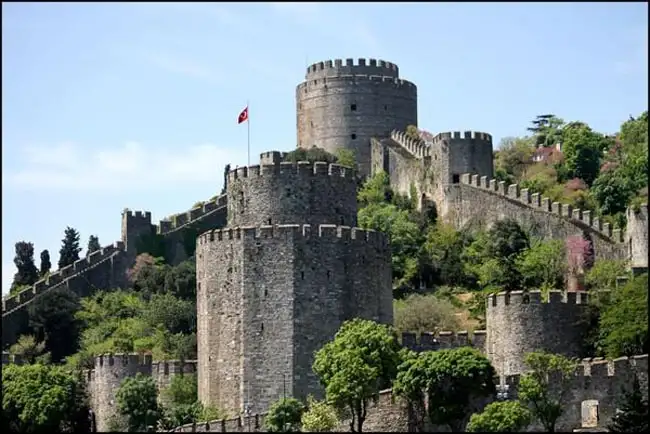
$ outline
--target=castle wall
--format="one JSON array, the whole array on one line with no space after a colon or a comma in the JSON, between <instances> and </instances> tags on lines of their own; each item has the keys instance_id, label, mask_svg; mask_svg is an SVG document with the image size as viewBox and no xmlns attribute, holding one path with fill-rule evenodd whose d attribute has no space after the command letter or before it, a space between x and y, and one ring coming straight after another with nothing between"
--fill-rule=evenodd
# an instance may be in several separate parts
<instances>
[{"instance_id":1,"label":"castle wall","mask_svg":"<svg viewBox=\"0 0 650 434\"><path fill-rule=\"evenodd\" d=\"M392 324L392 294L390 270L390 252L384 236L375 232L333 225L322 225L313 228L309 225L278 225L217 230L202 234L197 242L197 266L199 285L199 397L203 402L236 414L242 412L248 396L252 397L250 411L257 413L266 410L271 403L281 397L284 392L303 399L309 394L322 395L322 390L312 370L313 354L332 338L345 320L359 317ZM220 308L230 317L220 314Z\"/></svg>"},{"instance_id":2,"label":"castle wall","mask_svg":"<svg viewBox=\"0 0 650 434\"><path fill-rule=\"evenodd\" d=\"M579 366L565 402L563 415L559 418L556 428L556 432L570 432L577 428L588 426L588 418L583 417L583 401L596 400L598 407L598 418L592 426L605 427L610 424L618 406L622 389L631 390L634 373L638 376L644 396L648 398L648 355L642 355L629 358L621 358L610 361L598 359L584 359ZM416 420L403 399L392 395L391 389L380 392L379 401L370 405L364 425L364 432L414 432L416 427ZM242 417L197 424L189 424L175 428L175 432L264 432L264 413L246 418ZM504 378L504 384L510 385L509 394L511 399L516 398L520 375L513 375ZM424 428L426 432L449 432L448 426L433 426L426 420ZM495 396L474 402L474 412L480 411L484 406L493 401ZM349 420L343 419L335 431L350 432ZM544 431L539 423L533 423L525 430L529 432Z\"/></svg>"},{"instance_id":3,"label":"castle wall","mask_svg":"<svg viewBox=\"0 0 650 434\"><path fill-rule=\"evenodd\" d=\"M587 293L563 293L559 291L550 291L548 300L544 300L539 290L526 293L519 291L488 296L486 309L487 335L486 353L499 375L519 374L527 370L524 360L525 355L530 352L541 350L570 357L576 357L580 355L581 344L584 339L584 317L587 307Z\"/></svg>"},{"instance_id":4,"label":"castle wall","mask_svg":"<svg viewBox=\"0 0 650 434\"><path fill-rule=\"evenodd\" d=\"M120 286L124 283L126 277L124 273L126 260L124 252L124 244L117 241L114 245L108 246L74 262L74 263L52 273L46 278L38 281L31 287L19 293L5 297L2 301L2 344L5 349L16 342L20 334L27 331L29 319L27 308L30 302L36 298L56 288L67 288L80 297L86 297L98 290L105 290Z\"/></svg>"},{"instance_id":5,"label":"castle wall","mask_svg":"<svg viewBox=\"0 0 650 434\"><path fill-rule=\"evenodd\" d=\"M440 349L449 349L469 346L475 348L484 353L486 352L486 340L487 334L486 330L476 330L471 333L464 331L453 332L447 331L441 331L436 334L428 332L422 332L419 336L415 333L409 332L402 333L401 338L401 345L404 347L416 352L431 351L436 351Z\"/></svg>"},{"instance_id":6,"label":"castle wall","mask_svg":"<svg viewBox=\"0 0 650 434\"><path fill-rule=\"evenodd\" d=\"M569 205L554 202L536 193L532 194L526 189L521 189L515 184L506 187L505 183L474 175L464 174L460 178L461 184L444 187L448 200L447 206L442 209L446 211L446 218L458 228L469 226L489 226L497 221L509 218L514 220L537 236L554 239L565 239L570 236L587 234L593 242L596 258L616 259L627 260L627 251L623 242L623 231L619 228L613 228L607 223L602 223L589 212L574 209Z\"/></svg>"},{"instance_id":7,"label":"castle wall","mask_svg":"<svg viewBox=\"0 0 650 434\"><path fill-rule=\"evenodd\" d=\"M85 370L84 375L92 409L95 415L98 432L109 431L111 419L115 417L119 418L116 399L116 394L123 380L141 373L154 378L159 392L159 399L162 404L166 403L165 394L161 392L170 385L173 377L179 375L196 373L196 361L159 361L153 362L150 355L143 356L136 354L107 354L95 356L95 368L91 370Z\"/></svg>"},{"instance_id":8,"label":"castle wall","mask_svg":"<svg viewBox=\"0 0 650 434\"><path fill-rule=\"evenodd\" d=\"M316 146L333 153L340 148L350 149L354 151L359 165L359 170L362 175L368 175L370 171L370 140L374 137L387 137L393 129L404 130L409 125L417 125L417 88L413 83L399 78L399 72L397 66L389 62L361 59L355 64L353 59L348 59L344 62L338 59L333 61L319 62L309 67L304 82L298 85L296 91L297 117L297 137L298 147L309 148Z\"/></svg>"},{"instance_id":9,"label":"castle wall","mask_svg":"<svg viewBox=\"0 0 650 434\"><path fill-rule=\"evenodd\" d=\"M284 162L276 165L253 166L239 168L228 173L228 226L239 226L298 223L311 224L336 223L355 226L357 219L356 182L353 170L335 164L299 162L298 163Z\"/></svg>"},{"instance_id":10,"label":"castle wall","mask_svg":"<svg viewBox=\"0 0 650 434\"><path fill-rule=\"evenodd\" d=\"M643 205L637 210L630 208L627 209L627 224L625 238L625 242L628 249L628 253L631 259L630 264L633 270L638 270L642 272L647 272L648 266L648 216L647 205Z\"/></svg>"}]
</instances>

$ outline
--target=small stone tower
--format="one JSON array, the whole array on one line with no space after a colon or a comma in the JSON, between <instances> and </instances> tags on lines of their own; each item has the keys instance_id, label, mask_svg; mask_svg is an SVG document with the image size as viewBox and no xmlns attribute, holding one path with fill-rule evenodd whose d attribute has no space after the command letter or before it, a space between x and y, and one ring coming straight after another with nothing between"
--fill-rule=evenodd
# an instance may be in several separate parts
<instances>
[{"instance_id":1,"label":"small stone tower","mask_svg":"<svg viewBox=\"0 0 650 434\"><path fill-rule=\"evenodd\" d=\"M153 229L151 217L151 212L147 211L148 212L137 211L133 212L129 210L124 210L122 213L122 218L121 237L127 252L129 265L135 259L137 252L137 243L140 236L152 234Z\"/></svg>"},{"instance_id":2,"label":"small stone tower","mask_svg":"<svg viewBox=\"0 0 650 434\"><path fill-rule=\"evenodd\" d=\"M111 431L110 420L118 415L116 397L116 393L125 378L132 377L139 373L151 376L152 370L152 360L150 355L142 356L135 354L108 354L95 357L95 368L91 371L87 371L87 382L91 399L91 406L94 411L98 432Z\"/></svg>"},{"instance_id":3,"label":"small stone tower","mask_svg":"<svg viewBox=\"0 0 650 434\"><path fill-rule=\"evenodd\" d=\"M382 60L368 59L361 59L355 64L353 59L342 60L337 59L317 63L308 67L304 83L298 84L296 92L297 116L297 135L298 147L309 148L316 146L324 149L331 153L340 148L352 149L355 153L361 174L368 175L370 171L370 139L388 137L392 130L405 130L408 125L417 125L417 89L415 84L399 78L399 71L397 65Z\"/></svg>"},{"instance_id":4,"label":"small stone tower","mask_svg":"<svg viewBox=\"0 0 650 434\"><path fill-rule=\"evenodd\" d=\"M627 245L630 264L633 274L647 272L648 268L648 218L647 203L635 209L628 207L626 215L627 217L627 224L625 237L625 241Z\"/></svg>"},{"instance_id":5,"label":"small stone tower","mask_svg":"<svg viewBox=\"0 0 650 434\"><path fill-rule=\"evenodd\" d=\"M254 413L262 413L284 393L303 399L309 394L322 395L322 390L312 370L313 354L333 337L344 321L357 317L390 324L392 320L391 258L388 244L384 234L352 228L356 222L356 181L354 171L335 164L300 162L244 167L230 172L228 176L228 228L205 232L197 238L197 325L199 398L203 403L221 408L233 416L247 409ZM271 161L263 154L262 160Z\"/></svg>"},{"instance_id":6,"label":"small stone tower","mask_svg":"<svg viewBox=\"0 0 650 434\"><path fill-rule=\"evenodd\" d=\"M440 184L459 184L461 174L470 173L485 176L489 179L493 178L493 149L492 136L488 133L465 131L461 136L461 132L447 132L436 134L430 143L429 153L432 165L436 167L436 172L440 173Z\"/></svg>"},{"instance_id":7,"label":"small stone tower","mask_svg":"<svg viewBox=\"0 0 650 434\"><path fill-rule=\"evenodd\" d=\"M527 371L523 358L527 353L540 350L572 357L580 357L584 326L581 322L587 306L587 293L551 291L548 300L544 300L539 290L527 293L519 291L488 296L486 310L487 333L486 350L489 359L499 375L511 375L520 374Z\"/></svg>"}]
</instances>

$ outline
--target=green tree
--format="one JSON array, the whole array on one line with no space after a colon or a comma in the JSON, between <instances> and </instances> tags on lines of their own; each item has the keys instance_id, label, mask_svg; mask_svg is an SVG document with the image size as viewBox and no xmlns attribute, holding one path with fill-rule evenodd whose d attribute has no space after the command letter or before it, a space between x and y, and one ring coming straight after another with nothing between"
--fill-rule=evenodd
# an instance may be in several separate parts
<instances>
[{"instance_id":1,"label":"green tree","mask_svg":"<svg viewBox=\"0 0 650 434\"><path fill-rule=\"evenodd\" d=\"M608 427L608 431L616 433L625 433L648 432L648 401L644 397L641 391L639 380L635 373L633 380L633 386L631 391L623 390L623 398L621 399L620 406L612 419L612 423Z\"/></svg>"},{"instance_id":2,"label":"green tree","mask_svg":"<svg viewBox=\"0 0 650 434\"><path fill-rule=\"evenodd\" d=\"M174 376L170 382L170 384L162 393L170 402L177 405L184 404L191 404L198 400L198 391L197 374L184 374Z\"/></svg>"},{"instance_id":3,"label":"green tree","mask_svg":"<svg viewBox=\"0 0 650 434\"><path fill-rule=\"evenodd\" d=\"M28 285L33 285L38 280L39 274L34 261L34 248L32 243L21 241L15 244L15 251L16 255L14 261L17 271L14 276L11 288L14 289Z\"/></svg>"},{"instance_id":4,"label":"green tree","mask_svg":"<svg viewBox=\"0 0 650 434\"><path fill-rule=\"evenodd\" d=\"M433 425L448 425L453 432L460 432L472 411L472 403L478 398L490 396L495 393L494 379L496 374L488 359L477 350L467 347L453 349L448 349L415 354L411 353L400 366L393 390L399 396L406 398L408 402L416 408L424 408L424 397L428 402L428 418Z\"/></svg>"},{"instance_id":5,"label":"green tree","mask_svg":"<svg viewBox=\"0 0 650 434\"><path fill-rule=\"evenodd\" d=\"M284 156L283 161L292 162L307 161L311 163L318 162L336 163L338 158L334 155L321 148L315 146L308 149L302 148L298 148L288 153Z\"/></svg>"},{"instance_id":6,"label":"green tree","mask_svg":"<svg viewBox=\"0 0 650 434\"><path fill-rule=\"evenodd\" d=\"M80 325L75 316L80 307L79 297L67 288L55 288L36 298L28 305L29 325L34 332L38 341L45 341L45 348L51 355L53 362L59 362L65 357L74 353L77 349Z\"/></svg>"},{"instance_id":7,"label":"green tree","mask_svg":"<svg viewBox=\"0 0 650 434\"><path fill-rule=\"evenodd\" d=\"M394 321L395 329L399 332L423 332L454 331L459 329L459 323L454 305L449 301L430 294L426 295L418 294L411 294L402 300L394 300Z\"/></svg>"},{"instance_id":8,"label":"green tree","mask_svg":"<svg viewBox=\"0 0 650 434\"><path fill-rule=\"evenodd\" d=\"M601 213L607 215L613 215L624 212L634 192L629 185L629 181L620 171L614 170L607 170L600 174L591 187L590 192L598 204Z\"/></svg>"},{"instance_id":9,"label":"green tree","mask_svg":"<svg viewBox=\"0 0 650 434\"><path fill-rule=\"evenodd\" d=\"M39 361L47 361L48 353L45 358L45 342L38 342L34 336L30 335L21 335L16 344L12 345L9 350L9 353L21 358L26 364L33 364Z\"/></svg>"},{"instance_id":10,"label":"green tree","mask_svg":"<svg viewBox=\"0 0 650 434\"><path fill-rule=\"evenodd\" d=\"M600 168L600 161L603 150L605 138L600 134L593 131L587 125L577 122L572 122L565 126L562 133L563 145L563 151L565 158L565 163L571 178L579 178L585 181L590 186L598 176Z\"/></svg>"},{"instance_id":11,"label":"green tree","mask_svg":"<svg viewBox=\"0 0 650 434\"><path fill-rule=\"evenodd\" d=\"M600 334L601 344L607 357L612 359L617 357L648 353L648 274L643 274L635 277L622 287L617 289L611 294L610 301L601 312L600 323Z\"/></svg>"},{"instance_id":12,"label":"green tree","mask_svg":"<svg viewBox=\"0 0 650 434\"><path fill-rule=\"evenodd\" d=\"M437 275L437 283L444 283L453 286L464 286L470 284L469 279L465 272L462 260L462 253L464 248L471 240L462 233L457 231L452 226L439 222L427 232L426 239L424 246L424 251L429 257Z\"/></svg>"},{"instance_id":13,"label":"green tree","mask_svg":"<svg viewBox=\"0 0 650 434\"><path fill-rule=\"evenodd\" d=\"M553 240L543 241L535 238L528 250L523 251L515 260L516 267L523 279L523 286L527 289L563 289L566 273L566 259L564 243L560 240Z\"/></svg>"},{"instance_id":14,"label":"green tree","mask_svg":"<svg viewBox=\"0 0 650 434\"><path fill-rule=\"evenodd\" d=\"M123 380L116 393L116 400L119 413L125 418L130 431L142 431L146 430L148 426L156 427L161 414L157 399L157 388L154 379L141 373L137 373L135 377L130 377Z\"/></svg>"},{"instance_id":15,"label":"green tree","mask_svg":"<svg viewBox=\"0 0 650 434\"><path fill-rule=\"evenodd\" d=\"M72 264L76 261L80 259L79 254L82 249L79 244L80 242L80 235L74 228L66 227L64 234L64 238L62 241L62 246L59 252L60 256L58 263L58 268L60 269Z\"/></svg>"},{"instance_id":16,"label":"green tree","mask_svg":"<svg viewBox=\"0 0 650 434\"><path fill-rule=\"evenodd\" d=\"M467 432L521 432L530 424L531 416L530 411L518 401L499 401L488 404L481 413L476 413L472 415L466 429Z\"/></svg>"},{"instance_id":17,"label":"green tree","mask_svg":"<svg viewBox=\"0 0 650 434\"><path fill-rule=\"evenodd\" d=\"M92 253L101 249L101 245L100 245L98 237L94 235L90 235L88 242L86 256L88 256Z\"/></svg>"},{"instance_id":18,"label":"green tree","mask_svg":"<svg viewBox=\"0 0 650 434\"><path fill-rule=\"evenodd\" d=\"M577 366L577 361L559 355L542 352L534 352L525 355L525 363L531 371L521 376L518 393L519 400L527 407L531 409L532 417L539 421L547 432L555 432L555 426L558 419L563 413L571 388L571 382Z\"/></svg>"},{"instance_id":19,"label":"green tree","mask_svg":"<svg viewBox=\"0 0 650 434\"><path fill-rule=\"evenodd\" d=\"M543 115L539 115L531 122L532 126L526 129L534 134L534 138L536 146L543 146L547 147L555 145L557 143L561 142L562 138L562 132L561 128L565 122L561 119L552 114L545 114Z\"/></svg>"},{"instance_id":20,"label":"green tree","mask_svg":"<svg viewBox=\"0 0 650 434\"><path fill-rule=\"evenodd\" d=\"M303 413L301 418L302 432L331 432L336 428L339 422L336 409L331 406L324 401L317 401L310 395L307 399L307 405L308 409Z\"/></svg>"},{"instance_id":21,"label":"green tree","mask_svg":"<svg viewBox=\"0 0 650 434\"><path fill-rule=\"evenodd\" d=\"M43 250L40 254L40 276L43 277L47 275L50 271L51 267L51 261L49 251L46 249L47 250Z\"/></svg>"},{"instance_id":22,"label":"green tree","mask_svg":"<svg viewBox=\"0 0 650 434\"><path fill-rule=\"evenodd\" d=\"M587 289L591 291L614 290L616 287L617 278L627 274L627 266L625 261L600 259L595 261L594 266L586 272L585 279Z\"/></svg>"},{"instance_id":23,"label":"green tree","mask_svg":"<svg viewBox=\"0 0 650 434\"><path fill-rule=\"evenodd\" d=\"M304 412L304 405L296 399L291 397L282 398L271 404L266 417L264 421L266 429L270 432L300 432L301 418Z\"/></svg>"},{"instance_id":24,"label":"green tree","mask_svg":"<svg viewBox=\"0 0 650 434\"><path fill-rule=\"evenodd\" d=\"M353 168L357 168L357 163L356 156L353 150L342 148L340 148L335 151L335 156L338 164L348 167Z\"/></svg>"},{"instance_id":25,"label":"green tree","mask_svg":"<svg viewBox=\"0 0 650 434\"><path fill-rule=\"evenodd\" d=\"M2 383L3 391L2 395L3 425L12 432L59 432L64 431L89 432L87 395L80 377L62 367L38 364L20 366L11 364L3 367L2 372Z\"/></svg>"},{"instance_id":26,"label":"green tree","mask_svg":"<svg viewBox=\"0 0 650 434\"><path fill-rule=\"evenodd\" d=\"M495 166L498 172L500 170L507 174L512 175L515 179L519 179L525 170L532 162L532 157L535 150L534 144L531 138L522 138L506 137L501 140L495 160Z\"/></svg>"},{"instance_id":27,"label":"green tree","mask_svg":"<svg viewBox=\"0 0 650 434\"><path fill-rule=\"evenodd\" d=\"M351 418L350 427L353 432L362 432L369 402L378 397L379 391L389 386L395 377L400 358L399 354L400 346L392 327L361 319L354 319L344 323L334 338L316 353L313 369L325 388L327 401L340 408L349 410Z\"/></svg>"}]
</instances>

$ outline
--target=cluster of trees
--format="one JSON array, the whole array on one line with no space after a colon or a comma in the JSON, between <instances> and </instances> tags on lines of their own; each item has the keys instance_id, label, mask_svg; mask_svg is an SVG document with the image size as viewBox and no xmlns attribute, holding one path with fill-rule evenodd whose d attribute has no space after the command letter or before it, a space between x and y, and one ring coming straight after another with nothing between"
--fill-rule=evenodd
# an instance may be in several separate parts
<instances>
[{"instance_id":1,"label":"cluster of trees","mask_svg":"<svg viewBox=\"0 0 650 434\"><path fill-rule=\"evenodd\" d=\"M529 130L533 135L525 137L511 137L503 139L495 156L495 177L508 183L515 183L559 202L570 204L581 209L590 210L604 220L624 227L626 223L625 212L626 207L647 203L648 189L648 111L631 118L621 125L620 131L614 135L605 135L595 131L583 122L567 122L553 115L537 116ZM532 161L533 154L540 148L552 148L559 144L562 152L548 152L542 161Z\"/></svg>"},{"instance_id":2,"label":"cluster of trees","mask_svg":"<svg viewBox=\"0 0 650 434\"><path fill-rule=\"evenodd\" d=\"M578 360L543 352L529 353L525 360L530 372L521 376L515 400L493 401L496 395L495 370L483 354L469 347L417 353L401 348L392 327L365 320L356 319L344 323L334 339L317 352L313 368L326 390L325 401L317 402L310 397L306 405L293 398L283 398L272 405L265 421L267 429L272 432L294 432L298 431L319 432L334 430L344 419L348 419L351 432L362 432L370 407L378 398L381 390L391 387L394 395L406 401L417 431L425 431L432 426L445 426L455 432L518 432L537 421L547 432L553 432L568 402ZM638 379L635 379L634 388L626 390L620 405L620 411L609 430L615 432L639 432L647 429L648 404L639 391Z\"/></svg>"},{"instance_id":3,"label":"cluster of trees","mask_svg":"<svg viewBox=\"0 0 650 434\"><path fill-rule=\"evenodd\" d=\"M15 256L14 261L17 271L14 276L10 290L10 295L19 292L32 285L38 280L46 277L50 272L52 264L49 251L46 249L40 253L40 267L37 269L34 254L34 246L32 242L20 241L15 244ZM79 232L68 226L65 230L61 248L59 254L58 268L60 269L71 264L80 259L80 252L81 252ZM93 252L101 249L98 237L92 234L89 238L87 248L87 256Z\"/></svg>"}]
</instances>

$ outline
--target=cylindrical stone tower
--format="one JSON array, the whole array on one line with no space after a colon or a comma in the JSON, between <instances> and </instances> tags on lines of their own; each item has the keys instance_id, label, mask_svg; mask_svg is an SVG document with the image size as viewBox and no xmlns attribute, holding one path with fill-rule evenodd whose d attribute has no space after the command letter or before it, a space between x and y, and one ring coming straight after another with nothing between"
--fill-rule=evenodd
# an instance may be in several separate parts
<instances>
[{"instance_id":1,"label":"cylindrical stone tower","mask_svg":"<svg viewBox=\"0 0 650 434\"><path fill-rule=\"evenodd\" d=\"M528 371L523 359L527 353L540 350L572 357L579 357L584 337L584 327L582 323L587 305L587 294L583 293L554 291L550 292L548 301L544 300L539 290L526 293L520 290L488 296L486 311L487 334L486 345L487 355L499 375L513 375Z\"/></svg>"},{"instance_id":2,"label":"cylindrical stone tower","mask_svg":"<svg viewBox=\"0 0 650 434\"><path fill-rule=\"evenodd\" d=\"M356 181L353 170L338 165L319 162L312 164L308 162L281 162L283 163L238 168L228 174L227 194L228 200L228 227L258 225L291 224L295 223L315 225L324 224L336 224L350 226L355 226L357 221Z\"/></svg>"},{"instance_id":3,"label":"cylindrical stone tower","mask_svg":"<svg viewBox=\"0 0 650 434\"><path fill-rule=\"evenodd\" d=\"M431 143L430 156L433 165L437 167L440 174L439 184L443 185L459 183L461 175L465 173L476 174L480 176L485 176L489 179L493 179L493 143L491 134L481 132L465 131L464 133L458 132L447 132L436 134Z\"/></svg>"},{"instance_id":4,"label":"cylindrical stone tower","mask_svg":"<svg viewBox=\"0 0 650 434\"><path fill-rule=\"evenodd\" d=\"M353 59L337 60L316 63L308 67L305 81L297 86L296 94L297 112L297 133L298 147L309 148L316 146L332 153L341 148L354 150L361 174L368 175L370 171L370 138L387 138L392 130L404 131L408 125L417 125L417 89L415 84L406 80L400 79L397 65L382 60L368 59L361 59L355 64Z\"/></svg>"},{"instance_id":5,"label":"cylindrical stone tower","mask_svg":"<svg viewBox=\"0 0 650 434\"><path fill-rule=\"evenodd\" d=\"M356 175L353 171L334 164L304 162L240 168L230 173L228 185L229 228L205 232L197 238L197 288L198 394L204 404L218 407L234 416L248 408L252 413L262 413L284 393L302 400L309 395L322 396L323 391L312 369L314 353L333 337L344 321L354 318L364 318L387 324L393 321L390 247L384 234L350 227L356 223Z\"/></svg>"},{"instance_id":6,"label":"cylindrical stone tower","mask_svg":"<svg viewBox=\"0 0 650 434\"><path fill-rule=\"evenodd\" d=\"M112 418L118 416L116 397L116 393L120 386L122 381L126 378L135 376L139 372L150 376L152 372L152 359L150 355L144 356L140 356L136 354L108 354L95 357L95 367L92 373L92 381L90 385L91 405L95 413L97 428L97 432L105 432L111 430L110 423Z\"/></svg>"}]
</instances>

